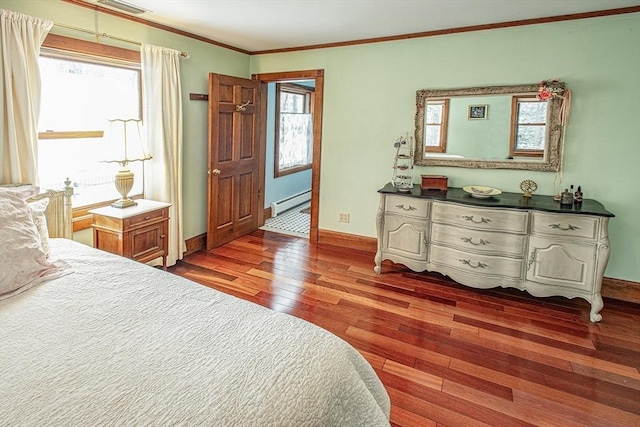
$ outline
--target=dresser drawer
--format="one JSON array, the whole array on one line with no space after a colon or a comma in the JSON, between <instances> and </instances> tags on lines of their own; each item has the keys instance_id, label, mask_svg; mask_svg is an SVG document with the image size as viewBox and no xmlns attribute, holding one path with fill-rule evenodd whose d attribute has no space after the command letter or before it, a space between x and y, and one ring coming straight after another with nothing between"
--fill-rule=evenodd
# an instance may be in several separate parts
<instances>
[{"instance_id":1,"label":"dresser drawer","mask_svg":"<svg viewBox=\"0 0 640 427\"><path fill-rule=\"evenodd\" d=\"M386 212L394 213L421 218L428 218L430 201L428 200L409 197L390 195L392 196L386 196L386 204L385 208Z\"/></svg>"},{"instance_id":2,"label":"dresser drawer","mask_svg":"<svg viewBox=\"0 0 640 427\"><path fill-rule=\"evenodd\" d=\"M541 234L592 239L596 239L598 230L599 218L590 216L573 215L565 214L558 215L549 213L533 212L532 221L532 232L536 234Z\"/></svg>"},{"instance_id":3,"label":"dresser drawer","mask_svg":"<svg viewBox=\"0 0 640 427\"><path fill-rule=\"evenodd\" d=\"M445 266L468 273L486 275L507 277L516 279L520 279L523 263L523 259L512 259L504 257L483 255L479 254L472 254L454 249L440 246L435 244L431 246L429 258L430 263L437 264Z\"/></svg>"},{"instance_id":4,"label":"dresser drawer","mask_svg":"<svg viewBox=\"0 0 640 427\"><path fill-rule=\"evenodd\" d=\"M125 228L137 226L144 226L150 223L157 222L157 220L165 219L168 215L168 208L164 208L166 209L161 209L143 213L135 216L130 217L125 219Z\"/></svg>"},{"instance_id":5,"label":"dresser drawer","mask_svg":"<svg viewBox=\"0 0 640 427\"><path fill-rule=\"evenodd\" d=\"M466 250L475 251L489 254L510 255L523 257L526 250L526 235L520 234L513 234L469 229L446 224L433 223L431 230L431 241L448 246L454 246Z\"/></svg>"},{"instance_id":6,"label":"dresser drawer","mask_svg":"<svg viewBox=\"0 0 640 427\"><path fill-rule=\"evenodd\" d=\"M528 211L511 210L495 208L476 208L458 204L454 204L439 202L434 202L432 210L432 221L439 222L468 227L478 230L488 230L521 233L523 234L527 232Z\"/></svg>"}]
</instances>

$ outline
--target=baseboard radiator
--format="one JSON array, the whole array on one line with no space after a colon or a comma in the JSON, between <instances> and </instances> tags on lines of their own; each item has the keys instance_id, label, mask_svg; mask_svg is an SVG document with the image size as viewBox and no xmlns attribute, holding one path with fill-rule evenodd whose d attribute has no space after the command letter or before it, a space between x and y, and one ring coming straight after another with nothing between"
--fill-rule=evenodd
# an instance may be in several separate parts
<instances>
[{"instance_id":1,"label":"baseboard radiator","mask_svg":"<svg viewBox=\"0 0 640 427\"><path fill-rule=\"evenodd\" d=\"M279 214L285 211L308 201L311 199L311 189L306 191L302 192L284 199L271 203L271 217L275 217Z\"/></svg>"}]
</instances>

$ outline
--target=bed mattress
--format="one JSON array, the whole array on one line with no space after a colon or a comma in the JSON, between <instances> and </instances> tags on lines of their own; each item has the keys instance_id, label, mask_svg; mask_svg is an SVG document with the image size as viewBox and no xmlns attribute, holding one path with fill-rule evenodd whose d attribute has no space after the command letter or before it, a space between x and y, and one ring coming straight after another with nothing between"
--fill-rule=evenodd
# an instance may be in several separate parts
<instances>
[{"instance_id":1,"label":"bed mattress","mask_svg":"<svg viewBox=\"0 0 640 427\"><path fill-rule=\"evenodd\" d=\"M243 426L388 426L390 402L387 393L372 368L356 350L338 337L306 321L247 302L154 268L64 239L52 239L52 257L68 262L73 272L0 302L0 425L178 425Z\"/></svg>"}]
</instances>

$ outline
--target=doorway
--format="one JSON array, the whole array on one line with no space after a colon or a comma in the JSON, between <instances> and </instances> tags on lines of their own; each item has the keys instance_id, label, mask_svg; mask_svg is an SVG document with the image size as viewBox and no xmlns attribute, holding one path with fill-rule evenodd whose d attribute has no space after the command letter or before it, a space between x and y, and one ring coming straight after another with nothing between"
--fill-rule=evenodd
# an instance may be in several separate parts
<instances>
[{"instance_id":1,"label":"doorway","mask_svg":"<svg viewBox=\"0 0 640 427\"><path fill-rule=\"evenodd\" d=\"M313 137L311 179L311 195L309 211L309 241L316 244L318 240L319 189L320 181L320 160L322 129L322 112L324 81L324 70L319 69L317 70L311 70L256 74L252 75L252 79L261 82L262 90L261 102L262 104L262 118L261 122L262 130L261 134L266 136L266 120L268 93L268 83L274 83L304 81L314 80L315 94L313 102L313 112L312 123Z\"/></svg>"}]
</instances>

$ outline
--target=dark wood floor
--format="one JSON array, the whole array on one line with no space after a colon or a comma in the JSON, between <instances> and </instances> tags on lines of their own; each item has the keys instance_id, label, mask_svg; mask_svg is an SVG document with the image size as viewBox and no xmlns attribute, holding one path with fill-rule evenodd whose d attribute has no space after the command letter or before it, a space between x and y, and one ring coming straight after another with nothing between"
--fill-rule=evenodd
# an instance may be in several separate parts
<instances>
[{"instance_id":1,"label":"dark wood floor","mask_svg":"<svg viewBox=\"0 0 640 427\"><path fill-rule=\"evenodd\" d=\"M367 358L385 385L392 401L391 422L393 426L640 426L640 306L606 299L600 324L589 323L589 303L580 299L550 298L537 299L517 290L475 290L457 284L438 274L414 273L404 267L385 262L381 276L374 273L373 253L325 245L312 245L305 239L259 231L209 252L200 251L186 257L169 270L210 287L317 324L349 342Z\"/></svg>"}]
</instances>

